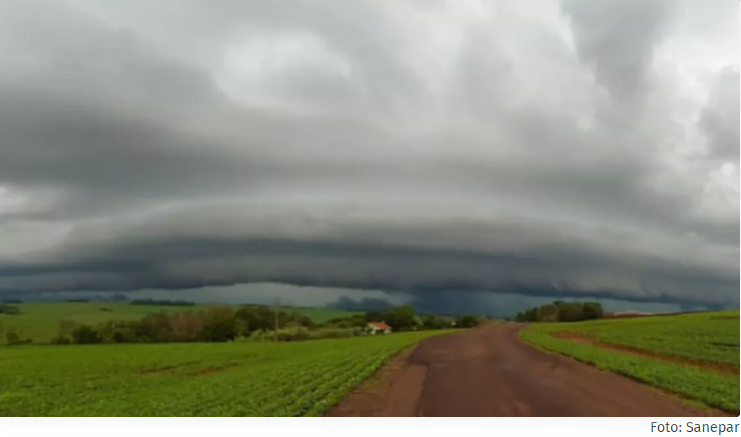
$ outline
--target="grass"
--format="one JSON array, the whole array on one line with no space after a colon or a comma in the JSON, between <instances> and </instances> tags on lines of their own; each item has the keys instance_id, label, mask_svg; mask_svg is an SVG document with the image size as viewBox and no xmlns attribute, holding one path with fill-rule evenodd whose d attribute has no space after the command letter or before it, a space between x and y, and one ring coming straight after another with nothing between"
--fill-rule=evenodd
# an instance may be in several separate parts
<instances>
[{"instance_id":1,"label":"grass","mask_svg":"<svg viewBox=\"0 0 741 437\"><path fill-rule=\"evenodd\" d=\"M35 343L48 343L51 338L57 335L60 321L66 319L74 320L81 323L96 324L113 319L122 320L139 319L150 313L195 310L205 309L208 305L200 305L184 307L178 306L133 305L123 302L56 302L52 303L30 303L12 304L20 309L21 315L8 315L0 314L0 322L5 330L12 328L19 329L23 338L31 339ZM357 313L348 311L320 308L297 308L283 307L282 311L294 311L308 316L317 324L336 317L346 317ZM0 338L0 345L4 345L4 339Z\"/></svg>"},{"instance_id":2,"label":"grass","mask_svg":"<svg viewBox=\"0 0 741 437\"><path fill-rule=\"evenodd\" d=\"M519 333L522 338L537 347L567 355L606 370L618 373L712 407L732 412L739 412L739 393L741 389L738 374L726 374L710 369L671 360L625 353L552 336L557 332L572 331L602 341L678 357L738 366L739 360L739 311L610 320L564 324L550 323L532 325Z\"/></svg>"},{"instance_id":3,"label":"grass","mask_svg":"<svg viewBox=\"0 0 741 437\"><path fill-rule=\"evenodd\" d=\"M335 318L347 317L358 314L363 314L363 312L359 312L336 309L316 307L287 307L282 310L295 312L306 316L312 319L316 323L322 323Z\"/></svg>"},{"instance_id":4,"label":"grass","mask_svg":"<svg viewBox=\"0 0 741 437\"><path fill-rule=\"evenodd\" d=\"M446 331L428 331L358 338L291 343L249 343L65 346L22 346L0 348L0 416L315 416L323 414L394 355L427 337L446 333Z\"/></svg>"}]
</instances>

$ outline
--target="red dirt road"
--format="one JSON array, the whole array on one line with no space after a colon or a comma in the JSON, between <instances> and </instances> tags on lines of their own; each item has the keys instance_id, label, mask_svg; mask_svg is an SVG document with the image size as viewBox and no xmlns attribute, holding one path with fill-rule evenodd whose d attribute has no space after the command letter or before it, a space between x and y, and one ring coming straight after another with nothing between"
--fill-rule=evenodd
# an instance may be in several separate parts
<instances>
[{"instance_id":1,"label":"red dirt road","mask_svg":"<svg viewBox=\"0 0 741 437\"><path fill-rule=\"evenodd\" d=\"M568 358L539 351L520 341L516 334L522 325L506 323L428 339L422 342L414 352L403 354L334 409L329 416L434 416L457 417L492 416L662 416L673 417L718 415L714 412L689 406L678 399L623 377L596 369Z\"/></svg>"}]
</instances>

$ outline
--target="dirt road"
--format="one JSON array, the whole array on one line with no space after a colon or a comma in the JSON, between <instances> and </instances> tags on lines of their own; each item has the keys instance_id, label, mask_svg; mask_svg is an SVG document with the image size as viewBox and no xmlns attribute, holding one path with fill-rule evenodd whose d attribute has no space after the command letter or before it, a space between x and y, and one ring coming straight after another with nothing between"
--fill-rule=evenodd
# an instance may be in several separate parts
<instances>
[{"instance_id":1,"label":"dirt road","mask_svg":"<svg viewBox=\"0 0 741 437\"><path fill-rule=\"evenodd\" d=\"M414 352L401 355L378 375L350 396L328 415L335 416L441 416L454 417L493 416L693 416L710 415L708 411L688 406L676 398L617 375L602 371L568 358L539 351L521 342L516 333L521 325L506 323L424 340Z\"/></svg>"}]
</instances>

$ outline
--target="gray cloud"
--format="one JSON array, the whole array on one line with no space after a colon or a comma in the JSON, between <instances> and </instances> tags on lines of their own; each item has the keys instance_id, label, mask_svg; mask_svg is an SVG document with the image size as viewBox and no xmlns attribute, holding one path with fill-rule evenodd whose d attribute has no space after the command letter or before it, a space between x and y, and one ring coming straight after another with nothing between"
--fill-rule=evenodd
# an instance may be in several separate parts
<instances>
[{"instance_id":1,"label":"gray cloud","mask_svg":"<svg viewBox=\"0 0 741 437\"><path fill-rule=\"evenodd\" d=\"M648 74L650 69L654 48L660 41L662 27L673 10L669 1L642 1L634 0L622 1L614 0L595 2L580 0L562 0L563 10L569 16L579 56L592 68L599 81L607 87L615 100L633 100L646 95Z\"/></svg>"},{"instance_id":2,"label":"gray cloud","mask_svg":"<svg viewBox=\"0 0 741 437\"><path fill-rule=\"evenodd\" d=\"M526 8L515 1L435 3L355 2L291 2L289 7L263 1L200 3L119 1L42 2L4 1L0 13L0 233L13 243L0 249L0 291L191 289L269 282L307 286L381 290L422 301L446 292L611 298L643 302L738 305L738 254L738 53L727 49L724 36L737 31L737 20L722 19L711 34L704 31L719 13L687 14L688 2L554 2ZM711 53L717 63L707 66L673 51L676 40Z\"/></svg>"},{"instance_id":3,"label":"gray cloud","mask_svg":"<svg viewBox=\"0 0 741 437\"><path fill-rule=\"evenodd\" d=\"M739 70L737 66L727 68L718 73L712 87L708 103L701 113L701 122L709 137L709 153L714 158L735 162L739 162L739 145L741 141L741 136L739 132L739 96L741 92L739 88Z\"/></svg>"}]
</instances>

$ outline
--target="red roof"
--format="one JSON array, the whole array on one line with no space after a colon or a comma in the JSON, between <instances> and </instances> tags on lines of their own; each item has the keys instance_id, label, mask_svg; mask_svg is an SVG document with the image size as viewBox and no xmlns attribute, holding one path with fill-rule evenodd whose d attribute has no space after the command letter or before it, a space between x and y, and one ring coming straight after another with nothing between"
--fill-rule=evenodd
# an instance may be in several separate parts
<instances>
[{"instance_id":1,"label":"red roof","mask_svg":"<svg viewBox=\"0 0 741 437\"><path fill-rule=\"evenodd\" d=\"M370 322L369 324L374 327L381 330L390 330L391 328L390 326L383 322Z\"/></svg>"}]
</instances>

